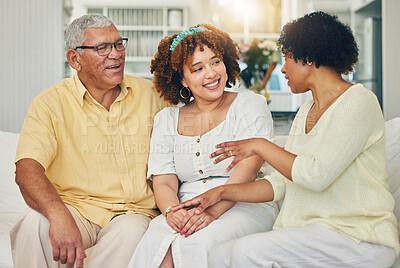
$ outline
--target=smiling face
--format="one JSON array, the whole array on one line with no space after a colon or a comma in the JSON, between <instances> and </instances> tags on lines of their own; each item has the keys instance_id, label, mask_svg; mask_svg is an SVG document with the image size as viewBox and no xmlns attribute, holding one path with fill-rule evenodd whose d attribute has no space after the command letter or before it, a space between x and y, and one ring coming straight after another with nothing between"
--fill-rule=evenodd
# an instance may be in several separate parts
<instances>
[{"instance_id":1,"label":"smiling face","mask_svg":"<svg viewBox=\"0 0 400 268\"><path fill-rule=\"evenodd\" d=\"M281 70L285 77L288 81L288 85L293 93L303 93L309 91L309 82L312 70L314 65L309 66L308 64L303 65L301 60L295 61L291 55L292 54L287 54L283 56L285 57L285 62Z\"/></svg>"},{"instance_id":2,"label":"smiling face","mask_svg":"<svg viewBox=\"0 0 400 268\"><path fill-rule=\"evenodd\" d=\"M183 68L183 78L182 85L186 87L190 88L195 99L196 100L214 101L222 96L227 80L226 68L224 62L219 58L216 55L211 49L204 45L203 47L203 51L200 50L200 46L197 46L193 54L193 60L190 66L186 63Z\"/></svg>"},{"instance_id":3,"label":"smiling face","mask_svg":"<svg viewBox=\"0 0 400 268\"><path fill-rule=\"evenodd\" d=\"M117 51L113 46L110 54L106 56L100 56L96 50L92 49L85 49L83 54L79 55L78 58L79 63L78 76L87 89L96 90L108 90L113 88L122 82L124 73L125 51ZM102 28L88 28L84 30L87 38L82 45L85 46L96 46L103 43L113 43L122 38L114 25L111 26Z\"/></svg>"}]
</instances>

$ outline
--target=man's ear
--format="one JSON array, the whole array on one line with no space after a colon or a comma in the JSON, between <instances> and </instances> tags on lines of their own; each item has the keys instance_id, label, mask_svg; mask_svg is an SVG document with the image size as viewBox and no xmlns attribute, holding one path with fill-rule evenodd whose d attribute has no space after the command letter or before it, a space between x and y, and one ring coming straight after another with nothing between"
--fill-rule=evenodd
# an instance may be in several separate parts
<instances>
[{"instance_id":1,"label":"man's ear","mask_svg":"<svg viewBox=\"0 0 400 268\"><path fill-rule=\"evenodd\" d=\"M80 59L80 54L76 51L77 50L69 49L66 54L66 57L70 66L77 71L79 71L81 70Z\"/></svg>"}]
</instances>

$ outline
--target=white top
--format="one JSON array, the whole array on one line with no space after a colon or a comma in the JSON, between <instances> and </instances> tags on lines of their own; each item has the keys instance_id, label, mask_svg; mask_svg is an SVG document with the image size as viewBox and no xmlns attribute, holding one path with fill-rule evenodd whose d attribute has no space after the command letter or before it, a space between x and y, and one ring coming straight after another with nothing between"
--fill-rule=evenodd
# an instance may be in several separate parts
<instances>
[{"instance_id":1,"label":"white top","mask_svg":"<svg viewBox=\"0 0 400 268\"><path fill-rule=\"evenodd\" d=\"M229 158L217 164L213 164L213 159L209 159L209 155L216 150L215 146L222 142L252 138L264 138L269 140L273 137L272 118L267 102L264 96L246 90L239 92L229 108L225 120L216 127L201 136L185 136L181 135L177 132L179 112L180 107L167 107L160 111L154 118L154 124L150 147L150 154L148 162L148 170L147 177L151 178L152 175L170 174L176 174L181 182L191 182L212 176L219 176L228 177L233 171L232 169L228 174L225 170L233 159Z\"/></svg>"},{"instance_id":2,"label":"white top","mask_svg":"<svg viewBox=\"0 0 400 268\"><path fill-rule=\"evenodd\" d=\"M184 136L177 133L179 108L172 107L161 110L154 118L154 127L150 144L150 155L148 163L148 176L166 174L176 174L181 182L178 195L180 201L185 201L198 195L207 190L224 184L232 172L226 174L225 169L232 160L232 158L214 165L209 156L215 149L216 144L226 141L257 137L270 139L273 133L272 124L272 118L265 98L250 91L245 91L238 94L229 108L225 120L213 129L201 136ZM168 225L164 216L160 215L153 220L137 247L128 267L159 267L169 247L171 247L174 258L174 266L178 268L187 267L200 268L207 267L207 257L215 245L249 234L269 231L275 219L276 213L275 203L262 203L258 204L238 202L205 228L188 237L182 236ZM211 176L215 178L201 180Z\"/></svg>"},{"instance_id":3,"label":"white top","mask_svg":"<svg viewBox=\"0 0 400 268\"><path fill-rule=\"evenodd\" d=\"M288 180L278 173L274 173L266 177L273 186L275 200L284 200L278 217L274 226L275 229L291 226L305 226L313 224L320 224L340 232L358 241L365 241L394 248L399 253L399 244L395 217L393 213L394 205L394 200L389 191L386 167L384 121L379 104L375 95L360 84L352 86L339 97L324 113L309 133L305 133L307 115L313 104L313 99L302 106L294 119L285 149L297 155L292 168L292 181Z\"/></svg>"}]
</instances>

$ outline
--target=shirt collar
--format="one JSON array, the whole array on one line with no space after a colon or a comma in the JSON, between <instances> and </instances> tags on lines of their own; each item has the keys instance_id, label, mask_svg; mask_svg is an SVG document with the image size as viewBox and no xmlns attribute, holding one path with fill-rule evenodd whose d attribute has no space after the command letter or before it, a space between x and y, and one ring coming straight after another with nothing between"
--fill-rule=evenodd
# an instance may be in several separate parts
<instances>
[{"instance_id":1,"label":"shirt collar","mask_svg":"<svg viewBox=\"0 0 400 268\"><path fill-rule=\"evenodd\" d=\"M76 86L76 90L74 93L76 96L78 101L81 106L82 107L84 103L84 98L88 99L92 101L94 100L93 98L82 83L76 73L73 77ZM121 90L121 94L119 95L115 101L115 102L123 100L132 88L132 87L128 80L124 75L123 81L120 85Z\"/></svg>"}]
</instances>

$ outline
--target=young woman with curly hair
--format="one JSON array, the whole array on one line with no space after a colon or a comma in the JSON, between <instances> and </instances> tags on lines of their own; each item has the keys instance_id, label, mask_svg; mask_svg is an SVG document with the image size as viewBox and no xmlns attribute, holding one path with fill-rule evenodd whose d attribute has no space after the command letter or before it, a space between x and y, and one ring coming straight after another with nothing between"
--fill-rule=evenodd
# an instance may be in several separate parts
<instances>
[{"instance_id":1,"label":"young woman with curly hair","mask_svg":"<svg viewBox=\"0 0 400 268\"><path fill-rule=\"evenodd\" d=\"M264 139L251 139L221 143L212 155L217 164L231 157L232 161L228 169L240 164L249 157L259 156L276 169L275 173L255 182L219 186L171 210L197 206L195 214L222 200L241 202L284 201L272 231L250 235L224 243L214 248L209 257L210 266L217 267L391 267L400 249L394 209L394 200L389 191L386 166L384 120L376 96L360 84L355 85L343 79L341 74L351 71L358 58L358 49L350 28L338 21L337 17L323 12L315 12L298 19L284 26L279 41L285 60L282 70L293 93L311 92L313 98L302 106L294 119L286 145L283 149Z\"/></svg>"},{"instance_id":2,"label":"young woman with curly hair","mask_svg":"<svg viewBox=\"0 0 400 268\"><path fill-rule=\"evenodd\" d=\"M180 107L168 107L155 116L148 163L148 178L152 178L156 203L162 214L151 221L149 227L134 253L129 267L207 267L207 258L214 245L248 234L270 230L277 215L276 203L265 203L255 204L226 201L218 202L199 214L195 214L190 207L171 212L170 207L194 197L209 189L222 185L254 181L263 162L260 156L254 156L242 161L234 170L226 171L230 161L222 161L216 166L209 157L217 144L224 141L256 138L271 139L273 134L272 119L265 97L249 91L236 92L224 90L238 79L240 70L238 64L239 50L228 34L210 25L203 24L189 29L180 34L164 38L160 43L156 54L151 64L151 70L154 75L154 84L164 98L174 104L185 103Z\"/></svg>"}]
</instances>

